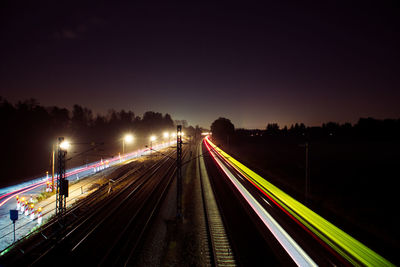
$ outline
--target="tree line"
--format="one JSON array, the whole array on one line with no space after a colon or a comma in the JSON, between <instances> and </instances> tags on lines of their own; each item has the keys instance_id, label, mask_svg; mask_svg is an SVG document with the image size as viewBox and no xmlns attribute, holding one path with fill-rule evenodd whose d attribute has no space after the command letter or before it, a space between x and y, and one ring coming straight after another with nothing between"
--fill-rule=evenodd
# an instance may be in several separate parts
<instances>
[{"instance_id":1,"label":"tree line","mask_svg":"<svg viewBox=\"0 0 400 267\"><path fill-rule=\"evenodd\" d=\"M299 139L315 139L328 137L343 138L376 138L390 140L399 139L400 135L400 119L375 119L370 117L366 118L360 118L357 123L353 124L349 123L344 123L330 122L324 123L320 126L307 126L303 123L297 123L293 124L289 127L285 126L281 128L278 123L267 123L265 129L245 129L241 128L235 129L234 125L229 119L220 117L212 123L211 130L214 138L223 143L228 143L236 138L248 136L261 137L291 137Z\"/></svg>"},{"instance_id":2,"label":"tree line","mask_svg":"<svg viewBox=\"0 0 400 267\"><path fill-rule=\"evenodd\" d=\"M320 126L307 126L303 123L298 123L292 124L289 128L286 126L281 129L277 123L268 123L263 134L270 135L301 135L311 137L338 136L336 137L363 137L380 138L378 137L387 138L395 138L399 136L400 132L400 119L386 119L380 120L369 117L367 118L360 118L356 124L347 123L330 122L324 123Z\"/></svg>"},{"instance_id":3,"label":"tree line","mask_svg":"<svg viewBox=\"0 0 400 267\"><path fill-rule=\"evenodd\" d=\"M79 150L84 150L91 145L100 143L104 144L71 163L80 165L86 161L98 160L102 157L114 155L121 151L122 136L127 133L133 133L135 137L135 147L143 147L151 134L159 135L164 131L175 131L175 124L170 115L152 111L145 112L142 117L138 116L132 111L123 110L118 111L111 109L106 115L98 114L94 115L92 110L76 104L71 110L54 106L47 107L43 106L35 99L20 101L14 104L0 97L0 121L1 127L0 142L1 146L0 161L1 170L0 177L0 184L4 185L14 183L18 179L31 177L36 174L43 175L49 169L52 147L59 136L68 137L71 141L81 144L74 147L70 154L72 156ZM187 126L186 121L178 121L182 123Z\"/></svg>"}]
</instances>

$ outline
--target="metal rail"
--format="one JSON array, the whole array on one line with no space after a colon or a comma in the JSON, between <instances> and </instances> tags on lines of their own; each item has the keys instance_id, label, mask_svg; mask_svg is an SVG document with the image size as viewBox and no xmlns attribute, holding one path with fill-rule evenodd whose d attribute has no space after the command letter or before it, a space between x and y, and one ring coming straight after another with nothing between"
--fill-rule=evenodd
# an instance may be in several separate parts
<instances>
[{"instance_id":1,"label":"metal rail","mask_svg":"<svg viewBox=\"0 0 400 267\"><path fill-rule=\"evenodd\" d=\"M120 190L105 201L98 207L96 207L92 213L69 231L55 244L39 256L33 263L33 265L40 264L42 260L46 261L45 257L51 253L61 245L59 244L65 243L68 239L68 244L74 244L70 252L76 252L82 244L83 245L93 233L102 226L103 226L105 221L112 219L115 213L126 204L133 195L139 191L139 190L167 161L163 159L163 161L155 164L139 177L125 185L122 190ZM116 201L120 201L116 206L111 205ZM81 238L82 232L86 234Z\"/></svg>"},{"instance_id":2,"label":"metal rail","mask_svg":"<svg viewBox=\"0 0 400 267\"><path fill-rule=\"evenodd\" d=\"M211 253L210 258L212 266L236 266L236 262L230 244L222 219L220 212L218 208L211 184L210 183L203 157L198 157L198 162L197 166L200 179L202 197L203 201L203 205L206 222L206 227L207 231L209 249ZM202 146L200 142L198 154Z\"/></svg>"},{"instance_id":3,"label":"metal rail","mask_svg":"<svg viewBox=\"0 0 400 267\"><path fill-rule=\"evenodd\" d=\"M35 235L42 237L46 240L57 234L57 230L61 230L63 228L58 229L53 226L60 226L57 218L53 217L51 220L41 227L25 236L16 242L17 243L12 244L3 250L4 251L10 250L12 248L17 248L17 251L23 252L23 255L36 247L36 246L41 245L41 242L36 242L32 245L28 245L26 241ZM87 209L87 204L98 198L98 196L104 193L103 190L106 188L107 184L105 184L89 195L74 206L68 209L64 216L65 217L71 216L76 218L77 217L76 213L83 208ZM141 168L141 165L129 171L129 165L127 165L114 171L111 175L115 176L114 180L122 181L126 179L127 175L131 174L137 171ZM20 226L15 230L17 230L25 226L31 222ZM43 214L43 216L54 211L50 210ZM53 201L42 207L45 207L56 202ZM120 176L123 172L126 175ZM70 201L75 200L75 198L68 200ZM27 249L23 248L24 243ZM11 232L4 235L5 236L13 232ZM117 174L113 173L117 172Z\"/></svg>"},{"instance_id":4,"label":"metal rail","mask_svg":"<svg viewBox=\"0 0 400 267\"><path fill-rule=\"evenodd\" d=\"M53 219L46 225L39 230L27 236L24 240L35 234L36 238L24 246L22 244L26 243L21 240L13 251L22 251L25 259L28 253L35 254L34 252L39 246L44 247L48 247L47 251L43 254L45 255L59 243L54 241L54 239L59 240L60 236L65 235L65 228L60 226L59 222L55 219ZM107 188L108 184L105 184L81 201L75 206L70 209L69 208L63 217L69 220L75 219L75 222L70 222L71 225L67 234L71 232L71 226L79 224L83 221L80 219L82 214L90 208L96 210L99 208L105 207L106 203L118 196L118 194L111 194L106 201L100 202L99 199L106 197ZM124 166L122 171L116 171L117 173L116 184L113 186L117 186L122 183L129 177L140 169L140 167L130 170ZM141 175L143 176L156 168L159 163L156 163L148 169ZM40 257L33 260L35 262L43 256L38 256Z\"/></svg>"},{"instance_id":5,"label":"metal rail","mask_svg":"<svg viewBox=\"0 0 400 267\"><path fill-rule=\"evenodd\" d=\"M99 265L106 266L111 266L127 265L129 261L130 261L142 239L142 237L148 226L155 212L159 206L161 201L164 197L166 191L174 177L173 175L177 169L174 165L170 165L161 178L159 182L146 197L124 228L119 234L117 238L115 239L113 244L108 250L106 254L101 261ZM146 212L146 207L150 205L150 209L147 213L143 223L137 222L141 219L138 218L140 213ZM111 255L118 255L113 260ZM150 199L155 196L155 200Z\"/></svg>"}]
</instances>

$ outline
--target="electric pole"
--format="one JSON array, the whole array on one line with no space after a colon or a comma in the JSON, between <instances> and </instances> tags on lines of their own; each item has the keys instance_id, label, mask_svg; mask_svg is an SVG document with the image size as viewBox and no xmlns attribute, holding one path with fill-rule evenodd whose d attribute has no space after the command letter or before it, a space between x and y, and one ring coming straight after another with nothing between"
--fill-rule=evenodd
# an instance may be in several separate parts
<instances>
[{"instance_id":1,"label":"electric pole","mask_svg":"<svg viewBox=\"0 0 400 267\"><path fill-rule=\"evenodd\" d=\"M309 144L307 141L305 144L305 166L305 201L307 205L309 193Z\"/></svg>"},{"instance_id":2,"label":"electric pole","mask_svg":"<svg viewBox=\"0 0 400 267\"><path fill-rule=\"evenodd\" d=\"M58 176L56 194L56 213L59 217L60 216L66 211L66 197L68 197L68 180L66 180L66 156L67 152L65 147L61 144L64 142L64 137L59 137L58 140L58 156L57 160L58 166Z\"/></svg>"},{"instance_id":3,"label":"electric pole","mask_svg":"<svg viewBox=\"0 0 400 267\"><path fill-rule=\"evenodd\" d=\"M55 174L55 145L53 142L52 147L52 176L51 191L54 192L55 188L55 184L54 180Z\"/></svg>"},{"instance_id":4,"label":"electric pole","mask_svg":"<svg viewBox=\"0 0 400 267\"><path fill-rule=\"evenodd\" d=\"M178 125L177 128L177 161L176 159L177 165L177 218L178 220L182 218L182 125Z\"/></svg>"}]
</instances>

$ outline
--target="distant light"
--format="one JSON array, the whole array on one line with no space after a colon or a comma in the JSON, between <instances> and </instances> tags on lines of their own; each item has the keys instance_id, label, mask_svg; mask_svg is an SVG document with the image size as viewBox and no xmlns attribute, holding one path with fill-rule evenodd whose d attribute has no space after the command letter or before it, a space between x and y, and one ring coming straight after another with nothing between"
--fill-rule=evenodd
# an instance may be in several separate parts
<instances>
[{"instance_id":1,"label":"distant light","mask_svg":"<svg viewBox=\"0 0 400 267\"><path fill-rule=\"evenodd\" d=\"M150 141L155 141L157 139L156 136L154 136L154 135L150 137Z\"/></svg>"},{"instance_id":2,"label":"distant light","mask_svg":"<svg viewBox=\"0 0 400 267\"><path fill-rule=\"evenodd\" d=\"M128 135L125 135L124 139L125 143L131 143L133 140L134 139L132 135L130 134L126 134Z\"/></svg>"},{"instance_id":3,"label":"distant light","mask_svg":"<svg viewBox=\"0 0 400 267\"><path fill-rule=\"evenodd\" d=\"M176 133L172 133L171 135L173 138L176 137Z\"/></svg>"},{"instance_id":4,"label":"distant light","mask_svg":"<svg viewBox=\"0 0 400 267\"><path fill-rule=\"evenodd\" d=\"M210 135L210 133L208 132L204 132L200 134L204 136Z\"/></svg>"},{"instance_id":5,"label":"distant light","mask_svg":"<svg viewBox=\"0 0 400 267\"><path fill-rule=\"evenodd\" d=\"M169 137L169 133L168 132L164 132L163 135L164 138L168 138Z\"/></svg>"},{"instance_id":6,"label":"distant light","mask_svg":"<svg viewBox=\"0 0 400 267\"><path fill-rule=\"evenodd\" d=\"M70 143L66 140L62 141L60 144L60 148L64 150L66 150L70 147Z\"/></svg>"}]
</instances>

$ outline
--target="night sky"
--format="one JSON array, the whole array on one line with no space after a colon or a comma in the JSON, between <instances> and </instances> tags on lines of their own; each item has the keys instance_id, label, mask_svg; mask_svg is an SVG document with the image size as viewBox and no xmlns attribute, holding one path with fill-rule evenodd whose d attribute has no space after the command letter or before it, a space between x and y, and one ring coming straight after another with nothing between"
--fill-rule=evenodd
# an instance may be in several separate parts
<instances>
[{"instance_id":1,"label":"night sky","mask_svg":"<svg viewBox=\"0 0 400 267\"><path fill-rule=\"evenodd\" d=\"M398 1L377 1L373 4L368 1L324 1L288 3L281 1L265 1L261 4L250 4L248 0L236 4L231 1L218 4L201 1L170 4L158 4L147 1L143 4L96 1L7 1L1 1L0 25L0 95L12 102L33 97L46 106L55 105L69 108L76 103L90 108L96 113L106 114L109 109L131 109L138 115L150 110L171 114L174 119L185 119L191 124L207 127L220 116L228 117L237 127L264 128L268 122L278 122L281 126L299 122L309 125L319 125L326 121L356 122L359 117L400 118L400 10Z\"/></svg>"}]
</instances>

